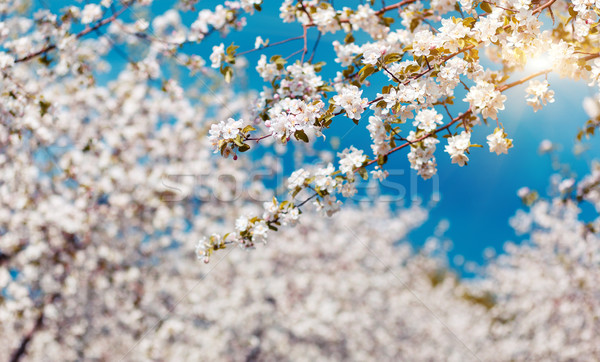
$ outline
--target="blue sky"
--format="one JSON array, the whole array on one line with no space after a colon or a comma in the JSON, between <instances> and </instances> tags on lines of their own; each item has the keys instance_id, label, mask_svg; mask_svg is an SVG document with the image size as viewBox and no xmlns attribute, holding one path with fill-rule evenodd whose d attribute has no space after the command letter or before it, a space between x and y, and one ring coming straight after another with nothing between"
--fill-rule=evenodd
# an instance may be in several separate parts
<instances>
[{"instance_id":1,"label":"blue sky","mask_svg":"<svg viewBox=\"0 0 600 362\"><path fill-rule=\"evenodd\" d=\"M506 110L501 113L499 118L510 138L514 138L514 146L507 155L496 155L485 148L471 150L469 165L461 168L450 163L450 158L443 150L444 140L439 144L437 153L439 188L442 200L432 209L429 223L409 236L415 245L421 245L427 236L431 235L437 222L446 218L451 224L445 235L455 243L449 257L460 254L468 260L483 262L482 251L489 246L500 252L506 240L520 241L508 224L508 220L522 204L516 194L520 187L525 186L536 189L544 196L549 182L549 177L553 172L549 156L537 154L541 140L548 139L562 148L559 152L561 161L568 164L579 177L586 175L591 159L600 155L600 148L595 138L585 143L590 149L579 158L572 154L577 129L588 119L581 106L583 97L591 95L591 90L584 84L558 78L555 74L547 78L556 94L556 102L535 113L524 101L526 84L507 91ZM183 50L189 54L198 54L207 59L213 45L223 42L228 45L233 41L240 46L239 51L253 49L255 37L259 35L273 43L302 34L299 24L282 24L278 15L279 2L265 1L262 12L248 18L248 25L242 32L230 34L227 39L223 39L217 34L200 45L186 46ZM348 119L336 118L332 129L327 132L328 140L336 136L341 139L341 149L352 144L370 152L370 140L365 129L368 117L368 112L357 127ZM409 192L415 192L426 201L430 199L434 181L418 181L416 189L410 182L411 176L405 150L390 156L389 169L402 170L403 175L389 177L389 182L401 183ZM323 78L332 78L338 65L332 61L335 57L331 44L332 39L342 40L343 35L334 36L330 34L321 39L315 61L325 60L328 64L324 69ZM269 56L275 54L288 55L301 48L303 42L299 40L264 51ZM493 131L496 124L475 128L472 142L485 145L485 137ZM249 73L249 87L260 90L264 83L251 68ZM454 115L467 109L467 104L462 102L463 94L457 91L456 106L451 109ZM168 1L155 1L152 9L155 14L162 14L168 7ZM110 60L116 70L124 61L113 53ZM220 2L214 1L201 1L198 8L212 8ZM316 39L317 31L311 28L308 35L310 50ZM260 51L246 55L251 65L259 59ZM52 3L53 11L66 6L68 2ZM195 17L194 12L183 17L188 25ZM374 85L364 93L374 95L379 89ZM358 34L356 38L360 42L368 40L366 36ZM125 17L132 17L132 13L124 13ZM349 1L347 7L357 2ZM409 130L411 126L407 124L405 129Z\"/></svg>"}]
</instances>

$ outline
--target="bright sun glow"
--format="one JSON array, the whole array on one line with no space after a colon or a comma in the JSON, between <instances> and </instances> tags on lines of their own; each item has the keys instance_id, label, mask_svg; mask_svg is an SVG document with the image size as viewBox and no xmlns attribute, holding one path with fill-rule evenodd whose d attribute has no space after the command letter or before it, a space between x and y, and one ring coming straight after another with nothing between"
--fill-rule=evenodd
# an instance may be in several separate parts
<instances>
[{"instance_id":1,"label":"bright sun glow","mask_svg":"<svg viewBox=\"0 0 600 362\"><path fill-rule=\"evenodd\" d=\"M532 72L532 73L545 70L553 67L552 61L549 56L545 53L541 53L528 60L524 70L527 72Z\"/></svg>"}]
</instances>

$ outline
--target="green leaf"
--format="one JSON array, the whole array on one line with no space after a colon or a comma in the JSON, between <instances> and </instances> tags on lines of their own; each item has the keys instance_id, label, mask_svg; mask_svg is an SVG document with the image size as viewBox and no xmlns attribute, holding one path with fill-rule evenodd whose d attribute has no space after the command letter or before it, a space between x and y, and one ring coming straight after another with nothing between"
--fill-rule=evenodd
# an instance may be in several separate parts
<instances>
[{"instance_id":1,"label":"green leaf","mask_svg":"<svg viewBox=\"0 0 600 362\"><path fill-rule=\"evenodd\" d=\"M410 31L412 32L419 26L421 22L418 18L413 18L410 24Z\"/></svg>"},{"instance_id":2,"label":"green leaf","mask_svg":"<svg viewBox=\"0 0 600 362\"><path fill-rule=\"evenodd\" d=\"M238 146L242 146L243 144L242 139L241 141L241 137L238 133L238 135L234 140L233 138L234 143Z\"/></svg>"},{"instance_id":3,"label":"green leaf","mask_svg":"<svg viewBox=\"0 0 600 362\"><path fill-rule=\"evenodd\" d=\"M368 178L368 174L367 170L363 167L357 169L357 173L364 179L362 180L367 180Z\"/></svg>"},{"instance_id":4,"label":"green leaf","mask_svg":"<svg viewBox=\"0 0 600 362\"><path fill-rule=\"evenodd\" d=\"M421 68L420 66L415 64L412 64L407 67L406 68L406 72L409 73L414 73L420 70ZM419 57L416 59L420 59Z\"/></svg>"},{"instance_id":5,"label":"green leaf","mask_svg":"<svg viewBox=\"0 0 600 362\"><path fill-rule=\"evenodd\" d=\"M322 118L321 123L322 127L328 127L332 124L333 115L328 113Z\"/></svg>"},{"instance_id":6,"label":"green leaf","mask_svg":"<svg viewBox=\"0 0 600 362\"><path fill-rule=\"evenodd\" d=\"M301 187L296 187L292 193L292 198L295 198L297 195L302 189Z\"/></svg>"},{"instance_id":7,"label":"green leaf","mask_svg":"<svg viewBox=\"0 0 600 362\"><path fill-rule=\"evenodd\" d=\"M482 2L480 6L482 10L486 12L487 13L492 13L493 10L492 9L489 3L485 2Z\"/></svg>"},{"instance_id":8,"label":"green leaf","mask_svg":"<svg viewBox=\"0 0 600 362\"><path fill-rule=\"evenodd\" d=\"M235 45L234 45L233 41L232 44L227 47L226 52L227 55L235 56L235 51L240 47Z\"/></svg>"},{"instance_id":9,"label":"green leaf","mask_svg":"<svg viewBox=\"0 0 600 362\"><path fill-rule=\"evenodd\" d=\"M42 100L39 101L40 111L40 115L43 116L48 113L48 110L52 103Z\"/></svg>"},{"instance_id":10,"label":"green leaf","mask_svg":"<svg viewBox=\"0 0 600 362\"><path fill-rule=\"evenodd\" d=\"M91 147L93 143L93 140L90 138L85 146L82 151L85 152L87 152L91 150Z\"/></svg>"},{"instance_id":11,"label":"green leaf","mask_svg":"<svg viewBox=\"0 0 600 362\"><path fill-rule=\"evenodd\" d=\"M383 17L381 18L385 25L388 26L389 26L395 22L395 19L391 17Z\"/></svg>"},{"instance_id":12,"label":"green leaf","mask_svg":"<svg viewBox=\"0 0 600 362\"><path fill-rule=\"evenodd\" d=\"M361 83L370 75L376 72L377 70L377 68L370 64L366 64L359 72L359 79Z\"/></svg>"},{"instance_id":13,"label":"green leaf","mask_svg":"<svg viewBox=\"0 0 600 362\"><path fill-rule=\"evenodd\" d=\"M402 57L402 55L398 53L389 53L384 56L383 61L384 64L388 64L399 61Z\"/></svg>"},{"instance_id":14,"label":"green leaf","mask_svg":"<svg viewBox=\"0 0 600 362\"><path fill-rule=\"evenodd\" d=\"M317 88L318 90L326 92L330 92L334 91L334 88L332 86L328 85L322 85Z\"/></svg>"},{"instance_id":15,"label":"green leaf","mask_svg":"<svg viewBox=\"0 0 600 362\"><path fill-rule=\"evenodd\" d=\"M50 66L51 62L52 64L53 59L49 58L47 54L44 54L43 56L39 58L39 62L45 66Z\"/></svg>"},{"instance_id":16,"label":"green leaf","mask_svg":"<svg viewBox=\"0 0 600 362\"><path fill-rule=\"evenodd\" d=\"M326 62L323 61L313 64L313 66L315 70L315 72L319 72L321 71L323 66L326 65Z\"/></svg>"},{"instance_id":17,"label":"green leaf","mask_svg":"<svg viewBox=\"0 0 600 362\"><path fill-rule=\"evenodd\" d=\"M246 126L242 129L242 133L246 133L256 130L252 125L248 125Z\"/></svg>"},{"instance_id":18,"label":"green leaf","mask_svg":"<svg viewBox=\"0 0 600 362\"><path fill-rule=\"evenodd\" d=\"M240 152L245 152L249 150L250 148L250 146L249 145L245 143L238 147L238 148Z\"/></svg>"},{"instance_id":19,"label":"green leaf","mask_svg":"<svg viewBox=\"0 0 600 362\"><path fill-rule=\"evenodd\" d=\"M578 13L576 12L572 6L569 6L568 11L570 16L572 17L576 17Z\"/></svg>"},{"instance_id":20,"label":"green leaf","mask_svg":"<svg viewBox=\"0 0 600 362\"><path fill-rule=\"evenodd\" d=\"M344 41L346 45L347 44L352 43L355 41L355 38L354 38L352 33L348 33L345 37Z\"/></svg>"},{"instance_id":21,"label":"green leaf","mask_svg":"<svg viewBox=\"0 0 600 362\"><path fill-rule=\"evenodd\" d=\"M310 142L308 137L303 130L298 130L294 132L294 136L297 140L301 140L306 143Z\"/></svg>"}]
</instances>

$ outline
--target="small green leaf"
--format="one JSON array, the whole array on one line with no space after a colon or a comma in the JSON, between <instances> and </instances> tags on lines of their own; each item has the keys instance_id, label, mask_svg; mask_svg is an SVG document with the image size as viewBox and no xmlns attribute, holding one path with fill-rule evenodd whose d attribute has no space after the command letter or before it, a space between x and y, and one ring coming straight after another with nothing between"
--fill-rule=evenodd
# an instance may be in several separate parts
<instances>
[{"instance_id":1,"label":"small green leaf","mask_svg":"<svg viewBox=\"0 0 600 362\"><path fill-rule=\"evenodd\" d=\"M485 2L482 2L480 6L482 10L486 12L487 13L492 13L493 10L492 9L489 3Z\"/></svg>"},{"instance_id":2,"label":"small green leaf","mask_svg":"<svg viewBox=\"0 0 600 362\"><path fill-rule=\"evenodd\" d=\"M242 133L246 133L256 130L252 125L248 125L246 126L242 129Z\"/></svg>"},{"instance_id":3,"label":"small green leaf","mask_svg":"<svg viewBox=\"0 0 600 362\"><path fill-rule=\"evenodd\" d=\"M234 139L233 138L234 143L238 146L242 146L243 144L242 140L241 139L241 135L237 134L239 135Z\"/></svg>"},{"instance_id":4,"label":"small green leaf","mask_svg":"<svg viewBox=\"0 0 600 362\"><path fill-rule=\"evenodd\" d=\"M402 55L398 53L389 53L384 56L383 61L384 64L388 64L399 61L402 57Z\"/></svg>"},{"instance_id":5,"label":"small green leaf","mask_svg":"<svg viewBox=\"0 0 600 362\"><path fill-rule=\"evenodd\" d=\"M389 26L395 22L395 19L390 17L383 17L381 18L385 25L388 26Z\"/></svg>"},{"instance_id":6,"label":"small green leaf","mask_svg":"<svg viewBox=\"0 0 600 362\"><path fill-rule=\"evenodd\" d=\"M310 142L309 141L309 139L305 132L302 130L298 130L294 132L294 136L297 140L301 140L306 143Z\"/></svg>"},{"instance_id":7,"label":"small green leaf","mask_svg":"<svg viewBox=\"0 0 600 362\"><path fill-rule=\"evenodd\" d=\"M464 19L463 20L462 22L464 26L468 27L472 27L472 26L476 21L477 20L472 17L468 17Z\"/></svg>"},{"instance_id":8,"label":"small green leaf","mask_svg":"<svg viewBox=\"0 0 600 362\"><path fill-rule=\"evenodd\" d=\"M578 13L576 12L572 6L569 6L568 11L570 16L574 18L575 17L576 17Z\"/></svg>"},{"instance_id":9,"label":"small green leaf","mask_svg":"<svg viewBox=\"0 0 600 362\"><path fill-rule=\"evenodd\" d=\"M297 195L302 189L301 187L296 187L292 193L292 198L295 198Z\"/></svg>"},{"instance_id":10,"label":"small green leaf","mask_svg":"<svg viewBox=\"0 0 600 362\"><path fill-rule=\"evenodd\" d=\"M413 18L410 24L410 31L413 32L420 24L421 23L419 19L417 18Z\"/></svg>"},{"instance_id":11,"label":"small green leaf","mask_svg":"<svg viewBox=\"0 0 600 362\"><path fill-rule=\"evenodd\" d=\"M326 65L326 62L323 61L313 64L313 66L315 70L315 72L319 72L321 71L323 66Z\"/></svg>"},{"instance_id":12,"label":"small green leaf","mask_svg":"<svg viewBox=\"0 0 600 362\"><path fill-rule=\"evenodd\" d=\"M42 100L39 101L40 109L40 115L43 116L48 113L48 109L50 108L51 104L52 103Z\"/></svg>"},{"instance_id":13,"label":"small green leaf","mask_svg":"<svg viewBox=\"0 0 600 362\"><path fill-rule=\"evenodd\" d=\"M368 178L368 174L367 170L363 167L357 169L357 173L364 179L362 180L367 180Z\"/></svg>"},{"instance_id":14,"label":"small green leaf","mask_svg":"<svg viewBox=\"0 0 600 362\"><path fill-rule=\"evenodd\" d=\"M231 45L227 47L226 52L227 55L235 56L235 51L240 47L235 45L234 45L233 41Z\"/></svg>"},{"instance_id":15,"label":"small green leaf","mask_svg":"<svg viewBox=\"0 0 600 362\"><path fill-rule=\"evenodd\" d=\"M366 64L359 72L359 79L361 83L370 75L377 71L377 70L373 65L369 64Z\"/></svg>"},{"instance_id":16,"label":"small green leaf","mask_svg":"<svg viewBox=\"0 0 600 362\"><path fill-rule=\"evenodd\" d=\"M317 89L321 91L328 92L334 91L334 88L332 86L328 85L321 85L323 86L319 86Z\"/></svg>"},{"instance_id":17,"label":"small green leaf","mask_svg":"<svg viewBox=\"0 0 600 362\"><path fill-rule=\"evenodd\" d=\"M348 33L345 37L344 42L346 43L344 44L354 43L355 39L356 38L354 38L352 33Z\"/></svg>"}]
</instances>

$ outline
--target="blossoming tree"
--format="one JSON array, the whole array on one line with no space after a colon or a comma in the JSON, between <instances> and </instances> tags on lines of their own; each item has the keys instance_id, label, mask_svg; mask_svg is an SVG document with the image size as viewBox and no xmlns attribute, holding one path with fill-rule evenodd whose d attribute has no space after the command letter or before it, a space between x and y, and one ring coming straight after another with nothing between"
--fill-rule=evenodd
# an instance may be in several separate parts
<instances>
[{"instance_id":1,"label":"blossoming tree","mask_svg":"<svg viewBox=\"0 0 600 362\"><path fill-rule=\"evenodd\" d=\"M298 36L270 43L268 30L249 45L223 41L205 56L194 53L211 37L233 38L246 26L246 19L270 5L259 0L230 1L201 11L196 0L179 0L154 16L151 0L109 0L29 6L28 0L8 0L0 3L0 120L0 358L9 360L220 359L232 360L386 358L503 360L600 358L600 313L598 220L586 223L578 218L580 203L600 204L598 166L581 182L566 178L558 183L556 197L546 202L527 189L519 193L531 211L520 211L511 222L517 231L529 234L531 242L523 246L507 245L506 254L483 268L480 279L464 283L446 266L442 233L437 231L423 251L417 252L404 244L394 245L427 219L427 208L418 204L394 212L375 203L341 209L341 199L356 195L358 179L385 180L389 161L406 150L409 166L426 180L436 173L436 157L448 157L462 168L480 145L471 143L471 135L480 130L487 134L487 148L498 155L509 152L513 141L500 123L508 89L526 84L526 102L536 110L555 100L545 75L552 72L573 80L584 79L592 86L600 82L599 2L543 0L365 2L348 8L329 0L283 1L278 10L283 23L297 23ZM353 145L318 166L310 166L302 157L314 151L317 138L330 136L333 122L353 122L370 133L370 150ZM293 147L296 167L284 184L273 187L267 175L281 173L282 163L271 151L284 152ZM592 98L584 105L590 116L578 136L592 135L600 121L600 102ZM551 59L553 66L516 78L527 62L540 55ZM243 85L249 67L268 84L260 94ZM296 52L267 57L264 53L296 40L303 44ZM256 253L242 253L237 246L251 248L275 232L278 239ZM332 42L309 44L309 32L336 37ZM336 59L321 59L321 48L334 49ZM218 259L207 267L196 261Z\"/></svg>"},{"instance_id":2,"label":"blossoming tree","mask_svg":"<svg viewBox=\"0 0 600 362\"><path fill-rule=\"evenodd\" d=\"M261 56L255 68L270 85L261 93L252 119L228 118L211 127L209 137L216 152L226 157L250 150L255 143L267 138L284 145L294 141L310 143L326 134L332 123L347 118L367 128L372 139L371 152L351 147L339 153L339 168L330 163L324 168L310 169L300 168L289 177L290 198L282 202L275 200L267 205L264 214L240 220L235 231L224 236L214 235L200 242L197 253L208 258L212 252L232 244L252 247L256 240L264 240L267 228L275 229L281 224L296 223L299 208L310 199L329 216L339 209L339 196L348 197L356 193L357 174L365 180L370 176L380 180L387 177L386 164L393 153L406 149L410 166L426 180L436 174L436 147L441 141L452 162L462 167L467 164L471 150L482 145L471 144L471 133L485 123L493 122L497 125L487 138L488 150L499 155L508 152L513 142L499 121L499 112L505 109L505 90L527 83L527 103L536 111L555 100L548 81L535 79L554 72L574 80L585 79L592 86L600 81L600 38L598 34L599 3L592 1L402 1L375 9L374 2L338 9L328 1L283 1L280 10L282 22L298 22L303 32L304 47L290 56ZM309 54L307 32L313 28L320 34L333 33L341 38L331 43L337 56L334 60L340 67L333 79L327 82L319 73L325 63L318 58L317 43ZM213 47L212 68L219 68L227 81L234 75L230 65L235 63L238 48L233 44L226 49L222 45ZM529 61L540 57L549 59L552 66L517 79L513 78ZM452 116L449 108L456 103L455 88L465 88L464 111ZM595 114L578 136L594 132L599 116ZM372 98L363 97L364 88L377 85L380 91ZM253 49L258 52L270 45L259 36ZM483 67L481 57L501 66L500 70ZM370 38L359 44L354 35L359 31L367 33ZM367 108L373 115L360 122ZM294 55L301 58L292 63L290 57Z\"/></svg>"}]
</instances>

